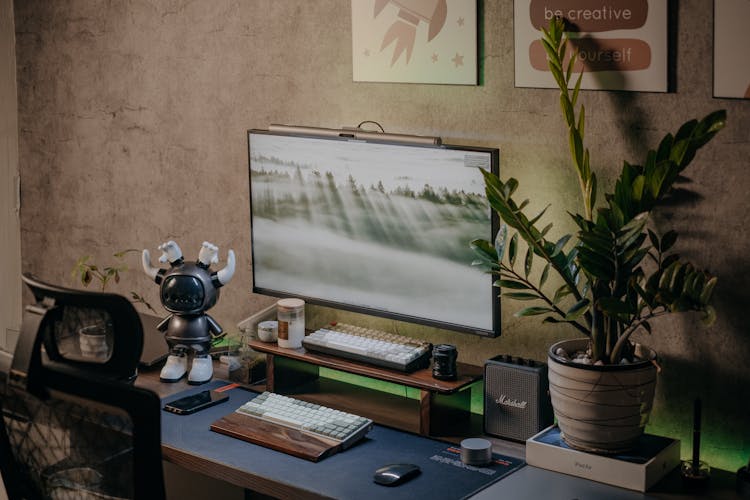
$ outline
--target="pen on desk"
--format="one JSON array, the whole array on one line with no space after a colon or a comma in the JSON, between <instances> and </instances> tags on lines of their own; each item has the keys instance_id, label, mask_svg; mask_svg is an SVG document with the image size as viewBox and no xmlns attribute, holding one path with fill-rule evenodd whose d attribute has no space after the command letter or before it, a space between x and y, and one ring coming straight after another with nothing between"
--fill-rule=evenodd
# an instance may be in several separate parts
<instances>
[{"instance_id":1,"label":"pen on desk","mask_svg":"<svg viewBox=\"0 0 750 500\"><path fill-rule=\"evenodd\" d=\"M698 472L700 468L700 443L701 421L701 402L700 398L696 398L694 402L694 411L693 434L692 464L692 468L694 473Z\"/></svg>"}]
</instances>

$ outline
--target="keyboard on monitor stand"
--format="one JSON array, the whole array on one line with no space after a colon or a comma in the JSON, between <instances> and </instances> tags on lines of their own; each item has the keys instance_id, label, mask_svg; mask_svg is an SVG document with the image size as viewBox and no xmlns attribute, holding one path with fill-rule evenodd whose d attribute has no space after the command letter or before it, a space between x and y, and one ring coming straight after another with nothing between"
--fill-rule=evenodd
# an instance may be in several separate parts
<instances>
[{"instance_id":1,"label":"keyboard on monitor stand","mask_svg":"<svg viewBox=\"0 0 750 500\"><path fill-rule=\"evenodd\" d=\"M404 372L411 372L429 366L432 348L432 344L420 340L376 330L341 323L337 323L316 331L305 337L302 342L304 347L309 351L318 352L367 363Z\"/></svg>"},{"instance_id":2,"label":"keyboard on monitor stand","mask_svg":"<svg viewBox=\"0 0 750 500\"><path fill-rule=\"evenodd\" d=\"M300 431L301 433L333 440L339 444L342 450L348 448L362 438L372 429L373 421L367 418L270 392L266 391L238 408L235 412L278 425Z\"/></svg>"}]
</instances>

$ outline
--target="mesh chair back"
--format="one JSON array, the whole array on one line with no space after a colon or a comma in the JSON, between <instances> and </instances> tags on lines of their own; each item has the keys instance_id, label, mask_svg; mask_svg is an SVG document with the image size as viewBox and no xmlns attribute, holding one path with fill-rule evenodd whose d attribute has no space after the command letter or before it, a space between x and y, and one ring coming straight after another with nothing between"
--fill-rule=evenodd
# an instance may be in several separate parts
<instances>
[{"instance_id":1,"label":"mesh chair back","mask_svg":"<svg viewBox=\"0 0 750 500\"><path fill-rule=\"evenodd\" d=\"M135 372L138 356L128 355L134 365L128 367L119 349L129 350L129 336L141 336L133 342L142 346L142 330L128 331L117 326L123 321L123 313L138 315L126 299L110 294L97 294L96 301L80 293L57 288L55 293L38 294L39 290L33 289L39 302L25 311L21 336L0 400L2 415L0 422L0 465L10 498L93 499L126 498L164 498L160 445L160 401L154 393L133 386L129 380ZM124 322L132 325L133 318L129 316ZM107 301L118 304L111 308ZM110 295L104 301L101 295Z\"/></svg>"},{"instance_id":2,"label":"mesh chair back","mask_svg":"<svg viewBox=\"0 0 750 500\"><path fill-rule=\"evenodd\" d=\"M59 499L76 498L133 498L133 423L127 414L110 407L93 407L87 402L81 403L62 394L42 400L28 393L12 389L9 397L3 401L3 420L11 449L15 450L15 459L17 464L16 477L34 497Z\"/></svg>"}]
</instances>

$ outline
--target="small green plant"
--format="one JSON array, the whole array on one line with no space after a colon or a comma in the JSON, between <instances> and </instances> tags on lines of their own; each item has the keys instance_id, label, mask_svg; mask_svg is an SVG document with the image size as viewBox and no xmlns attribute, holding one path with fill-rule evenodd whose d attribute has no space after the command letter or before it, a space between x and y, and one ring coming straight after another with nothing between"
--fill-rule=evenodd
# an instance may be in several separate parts
<instances>
[{"instance_id":1,"label":"small green plant","mask_svg":"<svg viewBox=\"0 0 750 500\"><path fill-rule=\"evenodd\" d=\"M119 283L121 273L129 269L124 259L127 254L134 252L139 253L140 251L136 249L127 249L114 253L113 256L117 261L115 264L107 266L100 266L90 262L91 256L89 255L83 256L77 260L71 272L72 279L81 283L84 287L88 287L92 282L98 281L100 291L105 291L109 283L112 281ZM151 311L156 313L153 307L138 292L130 291L131 301L135 303L141 303Z\"/></svg>"},{"instance_id":2,"label":"small green plant","mask_svg":"<svg viewBox=\"0 0 750 500\"><path fill-rule=\"evenodd\" d=\"M666 134L656 150L648 150L643 166L624 163L613 192L605 194L605 201L597 209L597 177L591 169L589 150L584 146L585 110L583 104L577 108L582 72L570 90L576 54L566 62L567 38L563 19L554 18L543 32L542 43L547 53L548 65L559 87L562 114L568 129L571 156L578 176L583 202L583 214L570 214L578 229L574 240L569 233L554 241L546 238L553 224L541 226L540 221L548 207L532 217L523 212L530 200L517 203L513 196L519 182L512 177L505 182L484 170L486 192L490 205L502 221L495 243L477 239L471 243L477 258L474 264L499 277L495 283L507 299L538 302L517 312L517 316L545 315L543 322L567 324L589 338L592 362L612 364L634 357L630 335L640 329L651 332L650 319L669 313L700 310L706 323L712 323L716 314L710 302L717 278L670 252L678 235L671 229L660 236L647 226L651 211L670 195L672 186L700 148L725 126L726 114L723 110L712 113L701 120L692 120L682 125L674 135ZM563 280L554 290L549 290L548 278L551 271ZM538 280L531 269L541 259L544 265ZM518 259L520 239L526 244L525 258Z\"/></svg>"}]
</instances>

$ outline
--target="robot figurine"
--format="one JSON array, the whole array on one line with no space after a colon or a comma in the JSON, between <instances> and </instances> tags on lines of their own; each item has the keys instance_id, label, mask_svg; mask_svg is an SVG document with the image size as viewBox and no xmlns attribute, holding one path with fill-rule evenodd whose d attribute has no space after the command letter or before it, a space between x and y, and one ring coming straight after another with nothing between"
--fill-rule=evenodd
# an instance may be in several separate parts
<instances>
[{"instance_id":1,"label":"robot figurine","mask_svg":"<svg viewBox=\"0 0 750 500\"><path fill-rule=\"evenodd\" d=\"M159 260L162 264L169 261L170 269L163 269L152 266L149 251L144 249L142 253L142 263L144 271L160 286L160 299L165 309L172 314L159 323L158 330L165 333L165 339L170 348L170 354L160 374L160 379L164 382L175 382L181 379L187 371L189 350L194 352L192 365L188 377L188 383L196 385L207 382L212 379L213 371L212 362L209 354L212 336L222 333L222 328L206 311L215 305L219 297L219 288L228 283L232 279L235 269L235 256L233 250L228 250L227 265L216 273L209 270L211 263L218 263L218 247L208 242L203 242L197 262L185 262L179 246L173 241L168 241L158 247L162 254Z\"/></svg>"}]
</instances>

